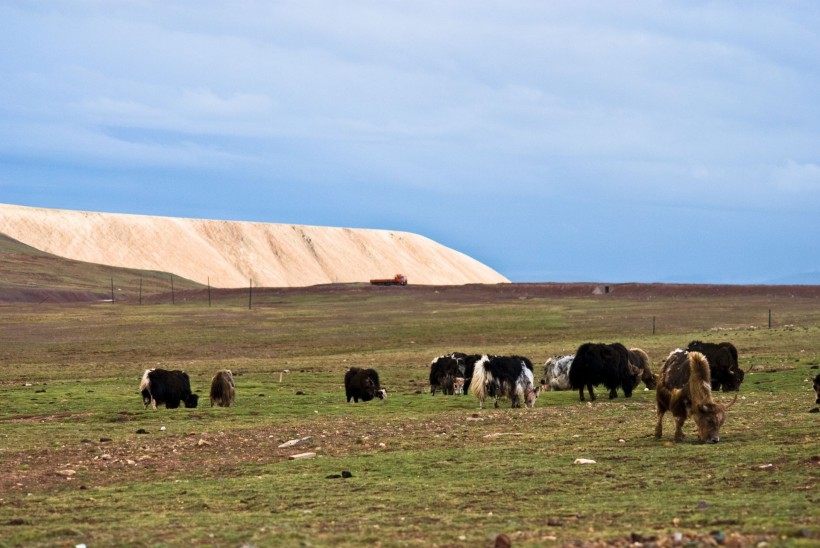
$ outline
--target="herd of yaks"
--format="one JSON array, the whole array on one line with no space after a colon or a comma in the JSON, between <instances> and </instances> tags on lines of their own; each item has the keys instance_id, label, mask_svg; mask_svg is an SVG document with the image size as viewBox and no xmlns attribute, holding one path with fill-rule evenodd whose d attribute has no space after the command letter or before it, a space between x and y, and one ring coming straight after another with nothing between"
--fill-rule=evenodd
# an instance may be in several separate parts
<instances>
[{"instance_id":1,"label":"herd of yaks","mask_svg":"<svg viewBox=\"0 0 820 548\"><path fill-rule=\"evenodd\" d=\"M676 349L670 353L658 374L653 374L648 355L639 348L628 349L620 343L583 343L573 355L554 356L547 359L540 385L535 385L533 363L527 357L471 354L456 352L436 357L431 361L429 380L432 394L439 392L449 395L472 393L478 400L481 408L486 398L494 398L496 408L500 398L509 398L513 407L534 406L540 391L577 389L583 402L585 387L592 401L596 398L593 388L602 384L609 389L609 398L615 398L619 388L628 398L641 382L656 392L657 420L655 435L659 439L662 434L662 420L666 412L671 412L675 420L675 442L683 438L682 426L687 418L692 417L696 425L699 442L719 442L719 430L725 419L725 411L735 403L737 395L730 404L716 403L712 397L712 390L738 391L745 375L738 365L738 351L731 342L709 343L693 341L684 349ZM198 406L198 396L191 392L188 374L178 370L146 369L139 387L145 407L163 405L169 408ZM347 402L387 398L386 390L381 387L377 370L353 367L345 373L344 380ZM209 393L211 405L230 407L234 403L236 391L231 370L219 370L212 379ZM814 380L816 403L820 404L820 374Z\"/></svg>"}]
</instances>

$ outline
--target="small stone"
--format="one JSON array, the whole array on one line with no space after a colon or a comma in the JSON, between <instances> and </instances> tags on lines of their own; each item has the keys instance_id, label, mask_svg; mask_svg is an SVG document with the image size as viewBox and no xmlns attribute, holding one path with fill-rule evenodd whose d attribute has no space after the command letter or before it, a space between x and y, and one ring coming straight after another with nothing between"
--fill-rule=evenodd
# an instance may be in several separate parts
<instances>
[{"instance_id":1,"label":"small stone","mask_svg":"<svg viewBox=\"0 0 820 548\"><path fill-rule=\"evenodd\" d=\"M348 471L344 470L346 471L342 471L341 476L346 479L352 477L352 473Z\"/></svg>"},{"instance_id":2,"label":"small stone","mask_svg":"<svg viewBox=\"0 0 820 548\"><path fill-rule=\"evenodd\" d=\"M201 438L200 438L197 443L197 446L204 446L211 445L211 443Z\"/></svg>"},{"instance_id":3,"label":"small stone","mask_svg":"<svg viewBox=\"0 0 820 548\"><path fill-rule=\"evenodd\" d=\"M136 431L136 434L148 434L148 431L143 428L141 428Z\"/></svg>"},{"instance_id":4,"label":"small stone","mask_svg":"<svg viewBox=\"0 0 820 548\"><path fill-rule=\"evenodd\" d=\"M290 460L306 459L315 457L317 453L313 452L304 452L306 453L295 454L290 456L289 459Z\"/></svg>"},{"instance_id":5,"label":"small stone","mask_svg":"<svg viewBox=\"0 0 820 548\"><path fill-rule=\"evenodd\" d=\"M56 474L69 478L75 475L77 471L70 469L63 469L65 470L60 470L56 472Z\"/></svg>"},{"instance_id":6,"label":"small stone","mask_svg":"<svg viewBox=\"0 0 820 548\"><path fill-rule=\"evenodd\" d=\"M113 440L110 438L104 437L102 437L98 440L103 443L110 442Z\"/></svg>"},{"instance_id":7,"label":"small stone","mask_svg":"<svg viewBox=\"0 0 820 548\"><path fill-rule=\"evenodd\" d=\"M306 438L294 439L290 440L279 445L278 444L278 448L284 448L301 445L307 445L313 442L312 437L304 437Z\"/></svg>"},{"instance_id":8,"label":"small stone","mask_svg":"<svg viewBox=\"0 0 820 548\"><path fill-rule=\"evenodd\" d=\"M596 462L595 460L582 458L579 458L575 459L574 464L595 464Z\"/></svg>"}]
</instances>

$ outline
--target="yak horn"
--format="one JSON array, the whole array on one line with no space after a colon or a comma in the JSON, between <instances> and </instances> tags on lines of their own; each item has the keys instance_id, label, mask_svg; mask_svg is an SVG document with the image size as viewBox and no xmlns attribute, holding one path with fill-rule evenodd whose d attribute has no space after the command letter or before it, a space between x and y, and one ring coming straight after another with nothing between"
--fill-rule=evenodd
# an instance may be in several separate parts
<instances>
[{"instance_id":1,"label":"yak horn","mask_svg":"<svg viewBox=\"0 0 820 548\"><path fill-rule=\"evenodd\" d=\"M733 405L734 405L738 398L739 394L735 394L734 399L723 409L727 410Z\"/></svg>"}]
</instances>

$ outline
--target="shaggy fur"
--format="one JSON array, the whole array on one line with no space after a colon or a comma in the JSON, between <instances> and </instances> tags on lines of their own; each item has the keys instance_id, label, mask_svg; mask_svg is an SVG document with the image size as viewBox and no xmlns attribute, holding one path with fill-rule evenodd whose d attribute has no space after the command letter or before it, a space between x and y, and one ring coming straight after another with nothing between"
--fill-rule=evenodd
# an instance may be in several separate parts
<instances>
[{"instance_id":1,"label":"shaggy fur","mask_svg":"<svg viewBox=\"0 0 820 548\"><path fill-rule=\"evenodd\" d=\"M555 356L548 358L545 364L545 373L543 385L550 390L559 391L572 389L569 379L569 371L575 355L565 355L563 356Z\"/></svg>"},{"instance_id":2,"label":"shaggy fur","mask_svg":"<svg viewBox=\"0 0 820 548\"><path fill-rule=\"evenodd\" d=\"M652 372L650 359L646 352L639 348L633 348L628 350L628 362L640 370L640 381L644 382L645 386L649 389L655 389L657 385L657 377ZM637 388L638 383L636 378L636 383L634 388Z\"/></svg>"},{"instance_id":3,"label":"shaggy fur","mask_svg":"<svg viewBox=\"0 0 820 548\"><path fill-rule=\"evenodd\" d=\"M431 394L434 395L439 390L446 395L452 395L456 393L455 383L457 378L464 378L466 373L465 354L459 352L443 355L431 360L429 380L431 388Z\"/></svg>"},{"instance_id":4,"label":"shaggy fur","mask_svg":"<svg viewBox=\"0 0 820 548\"><path fill-rule=\"evenodd\" d=\"M674 438L677 443L684 438L682 428L685 421L691 415L696 425L698 438L701 443L717 443L720 439L719 434L720 428L725 420L725 412L736 401L737 397L727 406L713 401L709 365L705 356L698 352L690 352L678 349L670 354L661 370L659 384L656 391L657 419L655 438L660 439L662 435L662 423L665 412L670 411L675 419L676 428Z\"/></svg>"},{"instance_id":5,"label":"shaggy fur","mask_svg":"<svg viewBox=\"0 0 820 548\"><path fill-rule=\"evenodd\" d=\"M139 387L145 408L150 404L155 411L158 405L164 404L169 409L178 408L183 401L186 408L196 408L198 404L198 395L191 392L189 376L185 372L178 370L169 371L162 369L147 369L144 373Z\"/></svg>"},{"instance_id":6,"label":"shaggy fur","mask_svg":"<svg viewBox=\"0 0 820 548\"><path fill-rule=\"evenodd\" d=\"M744 379L744 373L738 366L738 352L735 346L730 342L712 343L697 341L691 341L686 350L702 353L709 362L712 390L737 391Z\"/></svg>"},{"instance_id":7,"label":"shaggy fur","mask_svg":"<svg viewBox=\"0 0 820 548\"><path fill-rule=\"evenodd\" d=\"M631 397L633 389L639 381L640 370L629 362L628 352L625 346L619 343L608 344L594 343L584 343L578 349L569 371L569 380L572 388L579 391L580 401L585 401L584 394L584 387L586 387L591 400L597 399L592 387L602 384L609 389L609 399L617 398L617 388L622 388L625 397Z\"/></svg>"},{"instance_id":8,"label":"shaggy fur","mask_svg":"<svg viewBox=\"0 0 820 548\"><path fill-rule=\"evenodd\" d=\"M344 379L347 400L348 404L352 398L356 404L360 399L364 402L369 401L375 398L384 399L387 391L381 388L378 373L372 368L364 369L356 367L352 367L346 373Z\"/></svg>"},{"instance_id":9,"label":"shaggy fur","mask_svg":"<svg viewBox=\"0 0 820 548\"><path fill-rule=\"evenodd\" d=\"M813 387L817 397L815 402L816 404L820 404L820 374L818 374L814 379L813 383Z\"/></svg>"},{"instance_id":10,"label":"shaggy fur","mask_svg":"<svg viewBox=\"0 0 820 548\"><path fill-rule=\"evenodd\" d=\"M506 397L510 399L513 407L520 407L522 399L527 407L534 407L538 392L534 385L534 379L530 360L520 356L494 356L484 355L475 363L470 391L478 399L481 409L486 398L491 397L495 400L494 404L497 408L499 398Z\"/></svg>"},{"instance_id":11,"label":"shaggy fur","mask_svg":"<svg viewBox=\"0 0 820 548\"><path fill-rule=\"evenodd\" d=\"M212 379L210 389L210 398L211 406L217 405L223 407L229 407L233 405L235 398L235 385L231 370L219 370Z\"/></svg>"}]
</instances>

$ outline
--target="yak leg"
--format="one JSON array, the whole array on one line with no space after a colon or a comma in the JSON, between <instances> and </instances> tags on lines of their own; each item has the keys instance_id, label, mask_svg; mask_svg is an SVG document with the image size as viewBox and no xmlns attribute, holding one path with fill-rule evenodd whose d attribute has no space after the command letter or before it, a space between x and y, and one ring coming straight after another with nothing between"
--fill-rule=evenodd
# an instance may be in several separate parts
<instances>
[{"instance_id":1,"label":"yak leg","mask_svg":"<svg viewBox=\"0 0 820 548\"><path fill-rule=\"evenodd\" d=\"M683 440L684 434L682 428L684 423L686 419L685 415L681 416L675 417L676 428L674 438L674 442L679 442Z\"/></svg>"},{"instance_id":2,"label":"yak leg","mask_svg":"<svg viewBox=\"0 0 820 548\"><path fill-rule=\"evenodd\" d=\"M655 438L659 440L662 436L662 432L663 428L662 423L664 415L666 411L659 408L657 411L657 423L655 429Z\"/></svg>"},{"instance_id":3,"label":"yak leg","mask_svg":"<svg viewBox=\"0 0 820 548\"><path fill-rule=\"evenodd\" d=\"M609 394L609 399L613 399L617 398L617 392L615 388L611 388Z\"/></svg>"},{"instance_id":4,"label":"yak leg","mask_svg":"<svg viewBox=\"0 0 820 548\"><path fill-rule=\"evenodd\" d=\"M588 384L587 387L590 396L590 400L592 401L595 401L596 397L594 392L592 384Z\"/></svg>"},{"instance_id":5,"label":"yak leg","mask_svg":"<svg viewBox=\"0 0 820 548\"><path fill-rule=\"evenodd\" d=\"M584 392L584 386L582 385L579 389L580 402L581 401L585 401Z\"/></svg>"}]
</instances>

